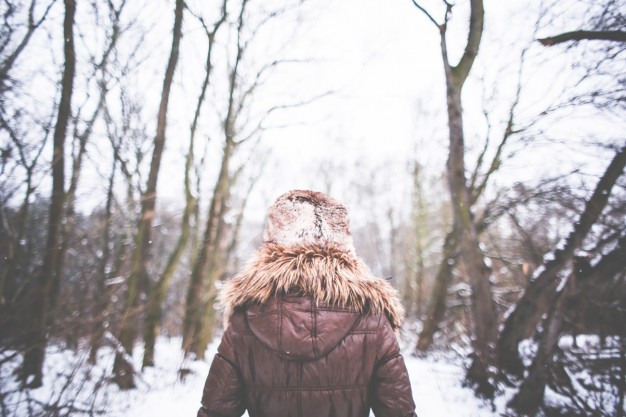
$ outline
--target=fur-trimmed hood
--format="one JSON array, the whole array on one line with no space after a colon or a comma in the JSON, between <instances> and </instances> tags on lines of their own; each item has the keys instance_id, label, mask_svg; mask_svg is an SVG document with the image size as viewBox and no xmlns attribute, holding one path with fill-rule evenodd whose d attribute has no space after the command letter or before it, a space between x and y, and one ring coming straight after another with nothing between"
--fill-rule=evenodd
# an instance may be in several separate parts
<instances>
[{"instance_id":1,"label":"fur-trimmed hood","mask_svg":"<svg viewBox=\"0 0 626 417\"><path fill-rule=\"evenodd\" d=\"M226 328L233 314L238 308L252 304L264 304L273 297L284 295L299 295L310 296L315 304L340 307L352 310L359 314L385 314L394 330L398 329L404 317L404 311L397 292L386 280L374 277L367 265L351 251L340 245L334 244L287 247L274 243L265 243L246 267L234 278L226 282L220 292L219 301L224 313L224 323Z\"/></svg>"}]
</instances>

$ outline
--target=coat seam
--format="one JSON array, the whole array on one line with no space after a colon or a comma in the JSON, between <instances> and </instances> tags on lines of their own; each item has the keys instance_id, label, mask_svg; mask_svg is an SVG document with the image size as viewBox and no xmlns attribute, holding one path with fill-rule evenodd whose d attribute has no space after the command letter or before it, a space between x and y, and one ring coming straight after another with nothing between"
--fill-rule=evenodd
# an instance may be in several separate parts
<instances>
[{"instance_id":1,"label":"coat seam","mask_svg":"<svg viewBox=\"0 0 626 417\"><path fill-rule=\"evenodd\" d=\"M295 388L298 388L297 393L297 408L298 416L302 417L302 396L300 388L301 388L302 370L302 365L303 364L299 363L297 369L297 387Z\"/></svg>"},{"instance_id":2,"label":"coat seam","mask_svg":"<svg viewBox=\"0 0 626 417\"><path fill-rule=\"evenodd\" d=\"M280 335L282 331L282 320L283 322L282 307L281 300L278 300L277 307L277 314L278 318L277 329L277 344L279 351L283 352L282 345L282 341L280 337Z\"/></svg>"},{"instance_id":3,"label":"coat seam","mask_svg":"<svg viewBox=\"0 0 626 417\"><path fill-rule=\"evenodd\" d=\"M401 353L398 353L386 358L381 358L381 359L378 364L379 368L380 367L384 366L393 360L397 358L402 356Z\"/></svg>"},{"instance_id":4,"label":"coat seam","mask_svg":"<svg viewBox=\"0 0 626 417\"><path fill-rule=\"evenodd\" d=\"M378 332L374 330L370 331L366 330L354 330L356 331L351 331L347 334L350 335L367 334L377 334Z\"/></svg>"},{"instance_id":5,"label":"coat seam","mask_svg":"<svg viewBox=\"0 0 626 417\"><path fill-rule=\"evenodd\" d=\"M312 340L313 353L316 358L319 356L319 351L316 340L317 324L317 316L314 311L314 307L312 302L311 305L310 311L313 322L312 330L311 334Z\"/></svg>"},{"instance_id":6,"label":"coat seam","mask_svg":"<svg viewBox=\"0 0 626 417\"><path fill-rule=\"evenodd\" d=\"M254 390L259 391L267 391L290 392L308 392L313 391L317 392L330 391L337 391L360 390L364 390L368 389L369 385L340 386L328 387L286 387L268 387L260 385L248 385L247 387Z\"/></svg>"},{"instance_id":7,"label":"coat seam","mask_svg":"<svg viewBox=\"0 0 626 417\"><path fill-rule=\"evenodd\" d=\"M234 374L234 367L229 363L231 362L226 361L230 368L230 371L228 376L227 381L223 388L221 398L221 402L223 406L224 404L224 400L226 396L226 391L230 385L232 378Z\"/></svg>"}]
</instances>

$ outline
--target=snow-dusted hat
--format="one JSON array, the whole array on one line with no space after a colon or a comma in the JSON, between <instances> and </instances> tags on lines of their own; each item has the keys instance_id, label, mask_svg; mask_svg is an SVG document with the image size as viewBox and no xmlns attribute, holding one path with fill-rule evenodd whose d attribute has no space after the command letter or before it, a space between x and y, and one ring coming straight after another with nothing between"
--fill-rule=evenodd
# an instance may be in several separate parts
<instances>
[{"instance_id":1,"label":"snow-dusted hat","mask_svg":"<svg viewBox=\"0 0 626 417\"><path fill-rule=\"evenodd\" d=\"M274 243L290 247L301 245L326 245L330 243L342 246L347 250L354 252L352 237L349 228L348 210L345 206L323 193L306 190L292 190L280 196L268 210L268 218L263 237L264 243Z\"/></svg>"}]
</instances>

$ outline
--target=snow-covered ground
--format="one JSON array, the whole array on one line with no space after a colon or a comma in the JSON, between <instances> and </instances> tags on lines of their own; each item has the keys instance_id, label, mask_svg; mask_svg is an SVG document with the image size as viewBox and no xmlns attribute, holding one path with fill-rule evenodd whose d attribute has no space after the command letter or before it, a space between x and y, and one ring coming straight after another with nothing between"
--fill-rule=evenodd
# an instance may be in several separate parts
<instances>
[{"instance_id":1,"label":"snow-covered ground","mask_svg":"<svg viewBox=\"0 0 626 417\"><path fill-rule=\"evenodd\" d=\"M19 393L16 388L12 374L19 362L14 360L6 363L0 368L1 392L5 394L14 391L3 399L5 410L13 410L9 415L21 417L37 414L32 412L44 403L57 403L67 409L84 410L88 416L88 410L103 412L105 416L120 417L154 417L195 416L198 408L204 382L213 356L217 347L215 343L210 346L207 354L208 362L196 361L184 365L193 371L182 382L177 375L182 363L179 338L159 338L156 351L156 367L145 370L137 379L137 388L129 391L121 391L106 379L110 375L112 364L112 352L104 349L96 366L86 364L86 354L53 348L49 349L45 368L45 380L42 388ZM492 411L491 405L475 397L470 389L462 386L464 371L459 360L451 356L420 358L404 355L412 384L418 417L480 417L497 415L496 410ZM136 366L140 368L141 350L135 352ZM71 384L66 382L71 375Z\"/></svg>"}]
</instances>

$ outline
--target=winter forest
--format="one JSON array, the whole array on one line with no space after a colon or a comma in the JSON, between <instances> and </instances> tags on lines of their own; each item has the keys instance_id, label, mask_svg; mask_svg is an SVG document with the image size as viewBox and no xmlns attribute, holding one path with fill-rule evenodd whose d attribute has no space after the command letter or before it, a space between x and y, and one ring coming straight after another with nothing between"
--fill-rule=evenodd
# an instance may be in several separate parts
<instances>
[{"instance_id":1,"label":"winter forest","mask_svg":"<svg viewBox=\"0 0 626 417\"><path fill-rule=\"evenodd\" d=\"M398 336L412 382L417 416L626 416L626 0L535 0L521 3L490 0L341 0L1 0L0 9L0 416L149 416L196 415L204 382L223 329L215 298L223 282L233 278L259 246L268 206L291 188L326 192L350 208L350 223L357 255L398 290L408 315Z\"/></svg>"}]
</instances>

